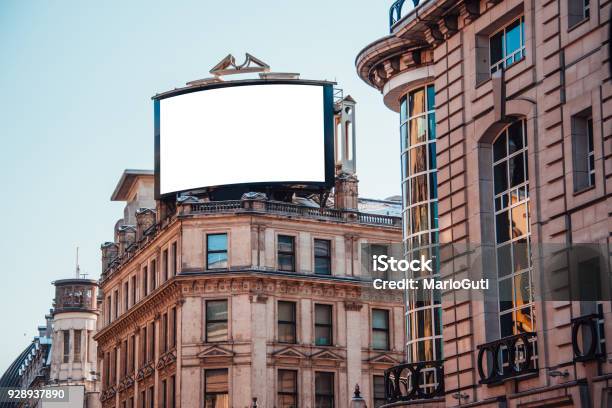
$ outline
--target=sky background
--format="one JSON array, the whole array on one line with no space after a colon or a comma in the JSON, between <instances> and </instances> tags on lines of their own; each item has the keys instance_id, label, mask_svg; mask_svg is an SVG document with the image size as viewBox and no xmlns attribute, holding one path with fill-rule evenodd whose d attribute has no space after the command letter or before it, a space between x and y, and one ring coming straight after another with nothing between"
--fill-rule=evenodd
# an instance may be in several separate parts
<instances>
[{"instance_id":1,"label":"sky background","mask_svg":"<svg viewBox=\"0 0 612 408\"><path fill-rule=\"evenodd\" d=\"M123 203L110 202L110 196L124 168L153 168L153 94L183 86L187 81L207 77L209 69L231 52L240 64L246 51L268 63L275 72L300 72L302 78L336 80L339 87L356 99L357 161L361 197L382 198L400 193L398 117L384 106L379 92L363 83L356 74L353 60L363 47L388 33L388 1L345 0L277 1L108 1L103 2L3 0L0 4L0 191L2 282L0 292L0 319L3 334L0 338L0 375L30 341L52 305L54 280L74 276L76 246L80 246L80 270L98 279L100 271L100 243L113 240L112 226L122 215Z\"/></svg>"}]
</instances>

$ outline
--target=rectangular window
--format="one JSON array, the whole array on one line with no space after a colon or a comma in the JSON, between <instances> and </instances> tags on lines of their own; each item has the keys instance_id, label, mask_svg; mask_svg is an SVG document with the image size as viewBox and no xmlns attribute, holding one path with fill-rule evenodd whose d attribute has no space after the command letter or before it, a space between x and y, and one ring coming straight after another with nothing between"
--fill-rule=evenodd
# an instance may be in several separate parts
<instances>
[{"instance_id":1,"label":"rectangular window","mask_svg":"<svg viewBox=\"0 0 612 408\"><path fill-rule=\"evenodd\" d=\"M385 392L384 381L384 376L380 375L373 375L373 396L374 408L380 407L386 404Z\"/></svg>"},{"instance_id":2,"label":"rectangular window","mask_svg":"<svg viewBox=\"0 0 612 408\"><path fill-rule=\"evenodd\" d=\"M379 350L389 350L389 311L381 309L372 309L372 348Z\"/></svg>"},{"instance_id":3,"label":"rectangular window","mask_svg":"<svg viewBox=\"0 0 612 408\"><path fill-rule=\"evenodd\" d=\"M209 370L205 370L205 408L229 408L228 387L228 369L211 369Z\"/></svg>"},{"instance_id":4,"label":"rectangular window","mask_svg":"<svg viewBox=\"0 0 612 408\"><path fill-rule=\"evenodd\" d=\"M129 281L125 281L127 282L124 282L123 292L124 296L124 312L128 310L129 308L129 293L130 295L129 288Z\"/></svg>"},{"instance_id":5,"label":"rectangular window","mask_svg":"<svg viewBox=\"0 0 612 408\"><path fill-rule=\"evenodd\" d=\"M123 377L127 376L128 370L128 341L127 339L123 341L123 344L121 350L121 360L122 358L121 365L121 369L122 375Z\"/></svg>"},{"instance_id":6,"label":"rectangular window","mask_svg":"<svg viewBox=\"0 0 612 408\"><path fill-rule=\"evenodd\" d=\"M109 324L110 324L111 320L111 297L109 294L106 299L106 306L105 310L106 314L106 323Z\"/></svg>"},{"instance_id":7,"label":"rectangular window","mask_svg":"<svg viewBox=\"0 0 612 408\"><path fill-rule=\"evenodd\" d=\"M331 241L322 239L314 239L314 249L315 271L316 274L331 275Z\"/></svg>"},{"instance_id":8,"label":"rectangular window","mask_svg":"<svg viewBox=\"0 0 612 408\"><path fill-rule=\"evenodd\" d=\"M140 407L142 408L146 408L146 395L144 389L140 394Z\"/></svg>"},{"instance_id":9,"label":"rectangular window","mask_svg":"<svg viewBox=\"0 0 612 408\"><path fill-rule=\"evenodd\" d=\"M113 316L114 320L116 320L118 318L119 314L119 302L120 300L119 295L119 291L120 290L116 289L113 294L114 309Z\"/></svg>"},{"instance_id":10,"label":"rectangular window","mask_svg":"<svg viewBox=\"0 0 612 408\"><path fill-rule=\"evenodd\" d=\"M281 271L295 271L295 238L292 236L278 235L278 269Z\"/></svg>"},{"instance_id":11,"label":"rectangular window","mask_svg":"<svg viewBox=\"0 0 612 408\"><path fill-rule=\"evenodd\" d=\"M315 372L315 408L334 408L334 374L329 372Z\"/></svg>"},{"instance_id":12,"label":"rectangular window","mask_svg":"<svg viewBox=\"0 0 612 408\"><path fill-rule=\"evenodd\" d=\"M174 242L171 247L172 253L172 276L176 276L178 268L178 257L177 244L178 243Z\"/></svg>"},{"instance_id":13,"label":"rectangular window","mask_svg":"<svg viewBox=\"0 0 612 408\"><path fill-rule=\"evenodd\" d=\"M148 338L149 342L147 349L148 352L147 361L150 362L154 361L155 355L155 326L156 326L155 322L151 322L149 326L148 334L149 334Z\"/></svg>"},{"instance_id":14,"label":"rectangular window","mask_svg":"<svg viewBox=\"0 0 612 408\"><path fill-rule=\"evenodd\" d=\"M207 269L220 269L227 268L228 264L228 249L227 234L223 233L224 234L207 234Z\"/></svg>"},{"instance_id":15,"label":"rectangular window","mask_svg":"<svg viewBox=\"0 0 612 408\"><path fill-rule=\"evenodd\" d=\"M135 305L137 300L137 282L136 275L135 275L131 277L132 291L132 305Z\"/></svg>"},{"instance_id":16,"label":"rectangular window","mask_svg":"<svg viewBox=\"0 0 612 408\"><path fill-rule=\"evenodd\" d=\"M160 397L161 401L160 407L165 408L167 407L167 382L164 378L161 383L161 393Z\"/></svg>"},{"instance_id":17,"label":"rectangular window","mask_svg":"<svg viewBox=\"0 0 612 408\"><path fill-rule=\"evenodd\" d=\"M574 191L577 192L586 189L595 185L595 163L593 133L593 120L591 114L591 109L576 115L572 116L571 124L572 128L572 147L574 174L573 173L574 187Z\"/></svg>"},{"instance_id":18,"label":"rectangular window","mask_svg":"<svg viewBox=\"0 0 612 408\"><path fill-rule=\"evenodd\" d=\"M162 270L163 276L163 281L166 281L168 278L168 265L169 267L168 260L168 251L166 248L162 253L162 264L163 272Z\"/></svg>"},{"instance_id":19,"label":"rectangular window","mask_svg":"<svg viewBox=\"0 0 612 408\"><path fill-rule=\"evenodd\" d=\"M297 375L297 371L293 370L278 370L278 408L298 408L298 396Z\"/></svg>"},{"instance_id":20,"label":"rectangular window","mask_svg":"<svg viewBox=\"0 0 612 408\"><path fill-rule=\"evenodd\" d=\"M153 386L150 386L148 390L148 394L147 399L148 397L148 404L149 408L155 408L154 402L154 395L155 395Z\"/></svg>"},{"instance_id":21,"label":"rectangular window","mask_svg":"<svg viewBox=\"0 0 612 408\"><path fill-rule=\"evenodd\" d=\"M206 300L206 342L211 342L226 341L228 337L228 305L227 300Z\"/></svg>"},{"instance_id":22,"label":"rectangular window","mask_svg":"<svg viewBox=\"0 0 612 408\"><path fill-rule=\"evenodd\" d=\"M164 353L168 350L168 315L169 314L165 313L162 316L162 322L161 337L160 341L161 347L161 352Z\"/></svg>"},{"instance_id":23,"label":"rectangular window","mask_svg":"<svg viewBox=\"0 0 612 408\"><path fill-rule=\"evenodd\" d=\"M281 343L297 343L296 334L296 303L287 301L278 301L278 341Z\"/></svg>"},{"instance_id":24,"label":"rectangular window","mask_svg":"<svg viewBox=\"0 0 612 408\"><path fill-rule=\"evenodd\" d=\"M510 66L524 58L525 54L524 21L524 16L521 16L489 37L489 49L490 73L492 74L499 70Z\"/></svg>"},{"instance_id":25,"label":"rectangular window","mask_svg":"<svg viewBox=\"0 0 612 408\"><path fill-rule=\"evenodd\" d=\"M69 362L70 348L70 331L68 330L63 330L63 360L64 364Z\"/></svg>"},{"instance_id":26,"label":"rectangular window","mask_svg":"<svg viewBox=\"0 0 612 408\"><path fill-rule=\"evenodd\" d=\"M82 331L80 330L74 330L74 348L73 346L74 356L73 361L76 362L81 362L81 337Z\"/></svg>"},{"instance_id":27,"label":"rectangular window","mask_svg":"<svg viewBox=\"0 0 612 408\"><path fill-rule=\"evenodd\" d=\"M144 266L143 271L143 294L144 296L148 295L148 285L149 281L148 268L147 266Z\"/></svg>"},{"instance_id":28,"label":"rectangular window","mask_svg":"<svg viewBox=\"0 0 612 408\"><path fill-rule=\"evenodd\" d=\"M171 321L171 328L172 326L170 341L170 347L172 348L176 345L177 327L177 311L175 307L171 309L171 313L170 317Z\"/></svg>"},{"instance_id":29,"label":"rectangular window","mask_svg":"<svg viewBox=\"0 0 612 408\"><path fill-rule=\"evenodd\" d=\"M571 28L585 20L590 18L590 0L568 0L568 27Z\"/></svg>"},{"instance_id":30,"label":"rectangular window","mask_svg":"<svg viewBox=\"0 0 612 408\"><path fill-rule=\"evenodd\" d=\"M156 261L154 258L151 262L150 279L151 277L151 291L155 290L157 286L157 274Z\"/></svg>"},{"instance_id":31,"label":"rectangular window","mask_svg":"<svg viewBox=\"0 0 612 408\"><path fill-rule=\"evenodd\" d=\"M332 314L333 308L331 305L319 304L315 304L315 344L318 346L331 346L333 341L333 318Z\"/></svg>"},{"instance_id":32,"label":"rectangular window","mask_svg":"<svg viewBox=\"0 0 612 408\"><path fill-rule=\"evenodd\" d=\"M145 326L141 328L140 337L140 365L143 366L147 361L147 355L148 357L147 348L148 343L147 338L147 327L145 324Z\"/></svg>"},{"instance_id":33,"label":"rectangular window","mask_svg":"<svg viewBox=\"0 0 612 408\"><path fill-rule=\"evenodd\" d=\"M129 372L133 372L135 369L136 365L135 344L136 340L134 335L133 334L130 338L130 351L129 353L130 357L130 361Z\"/></svg>"},{"instance_id":34,"label":"rectangular window","mask_svg":"<svg viewBox=\"0 0 612 408\"><path fill-rule=\"evenodd\" d=\"M169 408L175 408L176 405L175 401L176 385L176 379L174 375L170 377L169 392Z\"/></svg>"}]
</instances>

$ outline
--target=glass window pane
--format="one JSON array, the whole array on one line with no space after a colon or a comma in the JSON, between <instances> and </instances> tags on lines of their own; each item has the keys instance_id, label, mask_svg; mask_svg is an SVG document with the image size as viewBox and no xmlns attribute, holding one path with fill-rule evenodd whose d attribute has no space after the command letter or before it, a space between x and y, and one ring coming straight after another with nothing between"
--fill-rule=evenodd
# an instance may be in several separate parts
<instances>
[{"instance_id":1,"label":"glass window pane","mask_svg":"<svg viewBox=\"0 0 612 408\"><path fill-rule=\"evenodd\" d=\"M427 174L422 174L411 179L411 184L412 188L411 195L411 203L413 204L429 200L428 199L427 182Z\"/></svg>"},{"instance_id":2,"label":"glass window pane","mask_svg":"<svg viewBox=\"0 0 612 408\"><path fill-rule=\"evenodd\" d=\"M316 326L315 329L315 344L319 346L326 345L331 345L332 341L332 332L331 327L323 326Z\"/></svg>"},{"instance_id":3,"label":"glass window pane","mask_svg":"<svg viewBox=\"0 0 612 408\"><path fill-rule=\"evenodd\" d=\"M490 38L490 51L491 59L490 64L493 65L498 62L502 60L504 56L503 51L503 30Z\"/></svg>"},{"instance_id":4,"label":"glass window pane","mask_svg":"<svg viewBox=\"0 0 612 408\"><path fill-rule=\"evenodd\" d=\"M499 281L499 296L500 312L511 309L513 306L512 280L511 278L510 278Z\"/></svg>"},{"instance_id":5,"label":"glass window pane","mask_svg":"<svg viewBox=\"0 0 612 408\"><path fill-rule=\"evenodd\" d=\"M331 275L331 270L330 259L328 258L321 258L317 257L316 259L315 257L315 274Z\"/></svg>"},{"instance_id":6,"label":"glass window pane","mask_svg":"<svg viewBox=\"0 0 612 408\"><path fill-rule=\"evenodd\" d=\"M423 142L427 140L427 128L428 124L425 116L421 116L410 120L409 125L410 141L410 145L412 146L418 143Z\"/></svg>"},{"instance_id":7,"label":"glass window pane","mask_svg":"<svg viewBox=\"0 0 612 408\"><path fill-rule=\"evenodd\" d=\"M293 252L294 244L294 237L290 236L286 236L280 235L278 237L278 250L284 252Z\"/></svg>"},{"instance_id":8,"label":"glass window pane","mask_svg":"<svg viewBox=\"0 0 612 408\"><path fill-rule=\"evenodd\" d=\"M291 302L280 301L278 304L278 321L284 321L295 322L295 303Z\"/></svg>"},{"instance_id":9,"label":"glass window pane","mask_svg":"<svg viewBox=\"0 0 612 408\"><path fill-rule=\"evenodd\" d=\"M434 110L435 104L435 90L433 85L428 85L427 88L427 110L429 111Z\"/></svg>"},{"instance_id":10,"label":"glass window pane","mask_svg":"<svg viewBox=\"0 0 612 408\"><path fill-rule=\"evenodd\" d=\"M426 155L427 154L426 149L426 145L422 145L411 149L410 152L410 174L414 174L422 172L427 170Z\"/></svg>"},{"instance_id":11,"label":"glass window pane","mask_svg":"<svg viewBox=\"0 0 612 408\"><path fill-rule=\"evenodd\" d=\"M209 253L207 256L207 265L208 269L225 268L227 268L227 262L228 258L227 253Z\"/></svg>"},{"instance_id":12,"label":"glass window pane","mask_svg":"<svg viewBox=\"0 0 612 408\"><path fill-rule=\"evenodd\" d=\"M331 242L328 240L316 239L314 240L315 252L315 256L330 256L330 252Z\"/></svg>"},{"instance_id":13,"label":"glass window pane","mask_svg":"<svg viewBox=\"0 0 612 408\"><path fill-rule=\"evenodd\" d=\"M508 162L504 161L494 166L494 190L495 194L499 194L508 188L507 173L507 163Z\"/></svg>"},{"instance_id":14,"label":"glass window pane","mask_svg":"<svg viewBox=\"0 0 612 408\"><path fill-rule=\"evenodd\" d=\"M219 393L228 392L228 369L215 369L213 370L206 370L205 373L205 389L206 393L212 392L213 393Z\"/></svg>"},{"instance_id":15,"label":"glass window pane","mask_svg":"<svg viewBox=\"0 0 612 408\"><path fill-rule=\"evenodd\" d=\"M401 150L402 152L407 148L408 144L408 129L406 124L402 124L400 128L400 138Z\"/></svg>"},{"instance_id":16,"label":"glass window pane","mask_svg":"<svg viewBox=\"0 0 612 408\"><path fill-rule=\"evenodd\" d=\"M213 300L209 301L206 301L206 316L207 320L227 320L228 315L227 314L227 300Z\"/></svg>"},{"instance_id":17,"label":"glass window pane","mask_svg":"<svg viewBox=\"0 0 612 408\"><path fill-rule=\"evenodd\" d=\"M412 209L412 233L428 230L429 229L428 224L428 208L427 204L422 204L424 205L419 205Z\"/></svg>"},{"instance_id":18,"label":"glass window pane","mask_svg":"<svg viewBox=\"0 0 612 408\"><path fill-rule=\"evenodd\" d=\"M510 238L510 227L509 214L507 210L503 212L496 215L496 240L498 244L508 241Z\"/></svg>"},{"instance_id":19,"label":"glass window pane","mask_svg":"<svg viewBox=\"0 0 612 408\"><path fill-rule=\"evenodd\" d=\"M521 48L520 19L519 19L509 25L506 29L506 55L511 55L515 51Z\"/></svg>"},{"instance_id":20,"label":"glass window pane","mask_svg":"<svg viewBox=\"0 0 612 408\"><path fill-rule=\"evenodd\" d=\"M413 117L424 112L425 104L425 95L424 88L420 88L420 89L410 92L409 97L409 117Z\"/></svg>"},{"instance_id":21,"label":"glass window pane","mask_svg":"<svg viewBox=\"0 0 612 408\"><path fill-rule=\"evenodd\" d=\"M294 255L280 254L279 253L278 258L279 269L283 271L293 271L294 269Z\"/></svg>"},{"instance_id":22,"label":"glass window pane","mask_svg":"<svg viewBox=\"0 0 612 408\"><path fill-rule=\"evenodd\" d=\"M435 114L436 113L431 113L427 115L428 119L428 124L429 140L434 140L436 137L435 115Z\"/></svg>"},{"instance_id":23,"label":"glass window pane","mask_svg":"<svg viewBox=\"0 0 612 408\"><path fill-rule=\"evenodd\" d=\"M497 266L498 275L500 278L509 274L512 272L511 267L512 266L511 259L511 248L510 244L499 247L497 250L497 262L498 268Z\"/></svg>"},{"instance_id":24,"label":"glass window pane","mask_svg":"<svg viewBox=\"0 0 612 408\"><path fill-rule=\"evenodd\" d=\"M524 154L518 154L509 160L510 170L511 187L514 187L524 182L525 181L524 160Z\"/></svg>"},{"instance_id":25,"label":"glass window pane","mask_svg":"<svg viewBox=\"0 0 612 408\"><path fill-rule=\"evenodd\" d=\"M501 159L506 156L506 136L504 131L497 139L496 139L493 145L493 149L494 161L497 161Z\"/></svg>"},{"instance_id":26,"label":"glass window pane","mask_svg":"<svg viewBox=\"0 0 612 408\"><path fill-rule=\"evenodd\" d=\"M516 238L527 235L528 233L527 204L525 203L512 208L512 238Z\"/></svg>"},{"instance_id":27,"label":"glass window pane","mask_svg":"<svg viewBox=\"0 0 612 408\"><path fill-rule=\"evenodd\" d=\"M500 315L500 334L501 338L513 335L513 322L512 313L508 313Z\"/></svg>"},{"instance_id":28,"label":"glass window pane","mask_svg":"<svg viewBox=\"0 0 612 408\"><path fill-rule=\"evenodd\" d=\"M523 121L515 121L508 129L508 135L509 155L523 148Z\"/></svg>"},{"instance_id":29,"label":"glass window pane","mask_svg":"<svg viewBox=\"0 0 612 408\"><path fill-rule=\"evenodd\" d=\"M228 326L227 322L214 322L212 323L207 323L206 328L206 339L208 342L223 341L227 340Z\"/></svg>"},{"instance_id":30,"label":"glass window pane","mask_svg":"<svg viewBox=\"0 0 612 408\"><path fill-rule=\"evenodd\" d=\"M315 307L315 324L323 324L332 325L332 305L326 305L316 304Z\"/></svg>"},{"instance_id":31,"label":"glass window pane","mask_svg":"<svg viewBox=\"0 0 612 408\"><path fill-rule=\"evenodd\" d=\"M289 324L285 323L278 323L278 338L279 342L284 343L296 343L295 332L295 325L292 323Z\"/></svg>"},{"instance_id":32,"label":"glass window pane","mask_svg":"<svg viewBox=\"0 0 612 408\"><path fill-rule=\"evenodd\" d=\"M217 251L221 250L222 251L227 250L227 234L212 234L207 236L207 247L209 251Z\"/></svg>"},{"instance_id":33,"label":"glass window pane","mask_svg":"<svg viewBox=\"0 0 612 408\"><path fill-rule=\"evenodd\" d=\"M405 97L403 97L400 102L400 122L403 123L407 118L407 98Z\"/></svg>"},{"instance_id":34,"label":"glass window pane","mask_svg":"<svg viewBox=\"0 0 612 408\"><path fill-rule=\"evenodd\" d=\"M278 370L278 389L280 392L295 393L297 392L297 372L293 370Z\"/></svg>"},{"instance_id":35,"label":"glass window pane","mask_svg":"<svg viewBox=\"0 0 612 408\"><path fill-rule=\"evenodd\" d=\"M375 309L372 312L372 322L373 328L380 329L388 329L389 327L389 315L387 310Z\"/></svg>"}]
</instances>

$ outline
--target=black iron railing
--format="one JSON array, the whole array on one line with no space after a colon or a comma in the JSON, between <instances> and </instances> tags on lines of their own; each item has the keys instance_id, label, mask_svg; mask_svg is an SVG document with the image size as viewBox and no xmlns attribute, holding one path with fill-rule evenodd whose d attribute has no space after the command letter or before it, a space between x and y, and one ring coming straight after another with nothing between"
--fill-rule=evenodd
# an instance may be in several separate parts
<instances>
[{"instance_id":1,"label":"black iron railing","mask_svg":"<svg viewBox=\"0 0 612 408\"><path fill-rule=\"evenodd\" d=\"M425 361L427 362L405 363L398 365L386 370L384 374L385 390L385 397L388 403L424 399L430 399L444 395L444 384L443 361Z\"/></svg>"},{"instance_id":2,"label":"black iron railing","mask_svg":"<svg viewBox=\"0 0 612 408\"><path fill-rule=\"evenodd\" d=\"M537 371L537 338L536 333L529 332L506 337L489 343L483 344L478 346L478 353L477 366L480 378L480 383L485 384L497 383L506 379L535 372Z\"/></svg>"},{"instance_id":3,"label":"black iron railing","mask_svg":"<svg viewBox=\"0 0 612 408\"><path fill-rule=\"evenodd\" d=\"M574 361L582 362L599 359L605 356L605 342L602 341L603 333L603 317L600 313L595 313L572 319L571 323L572 327L572 346L574 354Z\"/></svg>"},{"instance_id":4,"label":"black iron railing","mask_svg":"<svg viewBox=\"0 0 612 408\"><path fill-rule=\"evenodd\" d=\"M408 10L413 8L408 6L404 7L405 3L407 3L407 0L395 0L391 6L389 10L389 26L392 31L393 26L405 16L402 14ZM415 7L419 6L420 0L411 0L412 5Z\"/></svg>"}]
</instances>

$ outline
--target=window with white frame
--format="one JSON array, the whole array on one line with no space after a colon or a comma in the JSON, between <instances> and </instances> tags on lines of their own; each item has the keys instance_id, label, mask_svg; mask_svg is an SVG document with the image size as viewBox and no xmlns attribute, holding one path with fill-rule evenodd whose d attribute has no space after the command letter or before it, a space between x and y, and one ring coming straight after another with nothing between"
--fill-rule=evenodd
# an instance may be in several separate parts
<instances>
[{"instance_id":1,"label":"window with white frame","mask_svg":"<svg viewBox=\"0 0 612 408\"><path fill-rule=\"evenodd\" d=\"M492 74L499 70L510 66L524 58L525 54L524 15L516 19L493 34L489 38L489 51L490 73Z\"/></svg>"}]
</instances>

